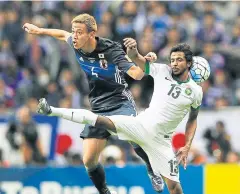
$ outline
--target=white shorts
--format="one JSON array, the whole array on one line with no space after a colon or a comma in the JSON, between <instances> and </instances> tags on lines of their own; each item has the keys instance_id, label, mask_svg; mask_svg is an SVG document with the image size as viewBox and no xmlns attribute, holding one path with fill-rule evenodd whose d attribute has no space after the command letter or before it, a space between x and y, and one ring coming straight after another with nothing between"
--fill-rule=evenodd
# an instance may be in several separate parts
<instances>
[{"instance_id":1,"label":"white shorts","mask_svg":"<svg viewBox=\"0 0 240 194\"><path fill-rule=\"evenodd\" d=\"M119 139L123 140L132 141L138 144L147 154L152 167L155 174L158 175L160 174L165 177L176 182L179 182L179 172L176 158L172 148L171 141L171 137L164 135L160 135L156 136L156 134L151 134L150 132L151 130L146 129L141 122L137 117L133 117L121 115L116 115L114 116L107 116L114 124L116 128Z\"/></svg>"}]
</instances>

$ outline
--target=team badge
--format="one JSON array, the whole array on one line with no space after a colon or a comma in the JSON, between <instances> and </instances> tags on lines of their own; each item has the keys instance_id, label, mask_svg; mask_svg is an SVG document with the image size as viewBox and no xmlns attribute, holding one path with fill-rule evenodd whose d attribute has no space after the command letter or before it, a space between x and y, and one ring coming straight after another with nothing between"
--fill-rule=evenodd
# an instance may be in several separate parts
<instances>
[{"instance_id":1,"label":"team badge","mask_svg":"<svg viewBox=\"0 0 240 194\"><path fill-rule=\"evenodd\" d=\"M102 53L98 54L100 61L99 59L100 66L101 68L106 69L108 68L108 64L106 59L105 58L104 54L100 54Z\"/></svg>"},{"instance_id":2,"label":"team badge","mask_svg":"<svg viewBox=\"0 0 240 194\"><path fill-rule=\"evenodd\" d=\"M185 90L185 94L189 96L192 94L192 89L190 88L186 88Z\"/></svg>"}]
</instances>

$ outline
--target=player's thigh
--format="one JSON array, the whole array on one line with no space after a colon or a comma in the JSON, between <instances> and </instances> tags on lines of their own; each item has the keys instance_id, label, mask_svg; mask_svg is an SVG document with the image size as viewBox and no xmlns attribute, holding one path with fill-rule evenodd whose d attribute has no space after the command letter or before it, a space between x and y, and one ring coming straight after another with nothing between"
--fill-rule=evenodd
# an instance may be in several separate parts
<instances>
[{"instance_id":1,"label":"player's thigh","mask_svg":"<svg viewBox=\"0 0 240 194\"><path fill-rule=\"evenodd\" d=\"M86 137L83 141L83 158L84 164L90 163L93 162L98 162L99 157L101 152L104 148L106 144L107 140L107 139L88 138L87 139Z\"/></svg>"},{"instance_id":2,"label":"player's thigh","mask_svg":"<svg viewBox=\"0 0 240 194\"><path fill-rule=\"evenodd\" d=\"M168 188L170 194L183 194L182 188L180 183L169 179L169 178L163 176L163 177Z\"/></svg>"},{"instance_id":3,"label":"player's thigh","mask_svg":"<svg viewBox=\"0 0 240 194\"><path fill-rule=\"evenodd\" d=\"M152 167L155 174L160 174L165 177L173 181L178 182L179 182L179 173L178 162L172 148L170 139L158 138L157 141L154 139L147 144L147 147L145 147L147 153Z\"/></svg>"},{"instance_id":4,"label":"player's thigh","mask_svg":"<svg viewBox=\"0 0 240 194\"><path fill-rule=\"evenodd\" d=\"M149 136L148 132L136 118L137 117L129 116L119 115L116 115L112 116L108 116L108 117L112 122L114 125L115 126L118 138L122 140L131 141L141 145L145 144L148 136Z\"/></svg>"}]
</instances>

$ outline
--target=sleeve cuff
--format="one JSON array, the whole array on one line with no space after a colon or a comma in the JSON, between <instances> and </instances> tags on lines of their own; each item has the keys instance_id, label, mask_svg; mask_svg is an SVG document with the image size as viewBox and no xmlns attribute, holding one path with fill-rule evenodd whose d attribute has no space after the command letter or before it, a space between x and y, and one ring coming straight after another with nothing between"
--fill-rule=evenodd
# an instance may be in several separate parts
<instances>
[{"instance_id":1,"label":"sleeve cuff","mask_svg":"<svg viewBox=\"0 0 240 194\"><path fill-rule=\"evenodd\" d=\"M199 110L201 106L201 105L195 108L193 106L192 109L197 110Z\"/></svg>"},{"instance_id":2,"label":"sleeve cuff","mask_svg":"<svg viewBox=\"0 0 240 194\"><path fill-rule=\"evenodd\" d=\"M150 67L149 62L150 61L146 60L145 67L145 74L148 74L149 76L150 71Z\"/></svg>"}]
</instances>

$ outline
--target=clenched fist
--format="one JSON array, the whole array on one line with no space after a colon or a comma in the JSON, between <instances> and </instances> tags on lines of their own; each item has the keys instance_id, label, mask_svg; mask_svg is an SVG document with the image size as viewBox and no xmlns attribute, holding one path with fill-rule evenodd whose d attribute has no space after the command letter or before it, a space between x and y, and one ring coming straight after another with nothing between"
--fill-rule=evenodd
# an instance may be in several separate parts
<instances>
[{"instance_id":1,"label":"clenched fist","mask_svg":"<svg viewBox=\"0 0 240 194\"><path fill-rule=\"evenodd\" d=\"M124 45L127 49L127 55L132 59L136 57L138 53L137 48L137 43L135 39L131 38L126 38L122 41L124 41Z\"/></svg>"},{"instance_id":2,"label":"clenched fist","mask_svg":"<svg viewBox=\"0 0 240 194\"><path fill-rule=\"evenodd\" d=\"M153 52L149 52L146 56L143 57L148 60L150 63L154 63L157 59L157 55Z\"/></svg>"},{"instance_id":3,"label":"clenched fist","mask_svg":"<svg viewBox=\"0 0 240 194\"><path fill-rule=\"evenodd\" d=\"M40 34L41 32L41 28L38 27L34 25L29 23L25 23L22 28L27 32L30 34Z\"/></svg>"}]
</instances>

